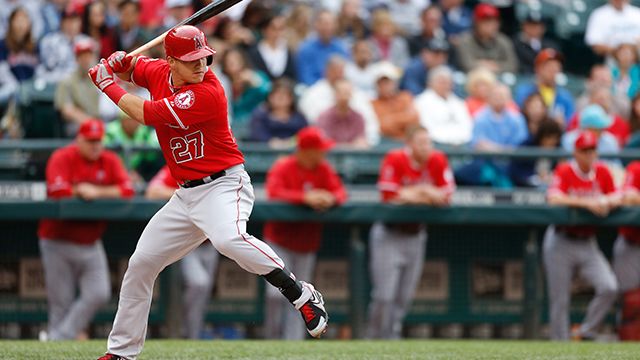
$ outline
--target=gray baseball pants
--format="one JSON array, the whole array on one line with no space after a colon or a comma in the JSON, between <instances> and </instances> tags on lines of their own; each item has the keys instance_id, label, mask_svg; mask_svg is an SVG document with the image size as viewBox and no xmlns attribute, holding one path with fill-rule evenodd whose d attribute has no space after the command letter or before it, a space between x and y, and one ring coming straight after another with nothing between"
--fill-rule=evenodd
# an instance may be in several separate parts
<instances>
[{"instance_id":1,"label":"gray baseball pants","mask_svg":"<svg viewBox=\"0 0 640 360\"><path fill-rule=\"evenodd\" d=\"M372 226L370 234L370 272L372 287L372 298L369 310L369 337L379 339L396 339L401 338L402 322L412 302L415 291L420 279L424 262L427 237L426 230L422 230L416 234L407 234L390 229L381 223L377 223Z\"/></svg>"},{"instance_id":2,"label":"gray baseball pants","mask_svg":"<svg viewBox=\"0 0 640 360\"><path fill-rule=\"evenodd\" d=\"M134 360L141 351L145 338L154 282L160 272L167 266L183 257L197 247L207 238L221 254L235 261L244 269L254 274L265 275L276 269L284 268L283 262L270 247L258 239L246 233L246 223L252 210L254 194L249 176L241 164L227 169L227 174L210 183L192 188L179 188L167 203L154 215L145 228L131 257L123 280L117 312L108 341L108 352Z\"/></svg>"},{"instance_id":3,"label":"gray baseball pants","mask_svg":"<svg viewBox=\"0 0 640 360\"><path fill-rule=\"evenodd\" d=\"M180 262L185 287L183 295L183 336L190 339L199 339L203 327L204 319L214 283L216 269L219 259L219 254L209 241L204 243L183 258Z\"/></svg>"},{"instance_id":4,"label":"gray baseball pants","mask_svg":"<svg viewBox=\"0 0 640 360\"><path fill-rule=\"evenodd\" d=\"M268 286L266 290L266 300L265 322L264 324L266 337L274 339L297 340L304 340L306 337L305 324L300 314L280 293L276 287ZM266 240L269 245L280 257L287 265L288 269L301 278L306 279L312 278L316 260L316 253L303 253L295 252Z\"/></svg>"},{"instance_id":5,"label":"gray baseball pants","mask_svg":"<svg viewBox=\"0 0 640 360\"><path fill-rule=\"evenodd\" d=\"M613 268L617 278L620 292L625 292L640 287L640 245L633 245L626 241L622 235L619 235L614 245L613 262Z\"/></svg>"},{"instance_id":6,"label":"gray baseball pants","mask_svg":"<svg viewBox=\"0 0 640 360\"><path fill-rule=\"evenodd\" d=\"M48 337L52 340L73 340L89 325L97 310L108 302L111 296L111 290L110 277L106 255L101 240L91 245L81 245L59 240L40 239L39 246L43 263L48 302ZM75 296L79 289L79 297Z\"/></svg>"},{"instance_id":7,"label":"gray baseball pants","mask_svg":"<svg viewBox=\"0 0 640 360\"><path fill-rule=\"evenodd\" d=\"M549 226L545 234L543 246L543 258L547 281L549 304L550 334L551 340L570 340L570 326L569 322L570 308L570 300L572 280L575 271L595 288L595 295L590 304L579 330L581 336L595 336L598 328L616 300L618 288L616 278L610 265L599 248L595 237L579 240L567 238L563 233L557 232L554 226Z\"/></svg>"}]
</instances>

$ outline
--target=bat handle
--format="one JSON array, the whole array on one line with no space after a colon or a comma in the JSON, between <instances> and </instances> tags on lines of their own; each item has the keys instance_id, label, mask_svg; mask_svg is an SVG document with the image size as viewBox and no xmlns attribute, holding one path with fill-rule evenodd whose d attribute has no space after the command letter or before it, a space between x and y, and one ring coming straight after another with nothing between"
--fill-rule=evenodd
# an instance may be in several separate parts
<instances>
[{"instance_id":1,"label":"bat handle","mask_svg":"<svg viewBox=\"0 0 640 360\"><path fill-rule=\"evenodd\" d=\"M128 53L128 55L133 56L139 55L144 52L162 43L164 39L170 30L168 30L143 45Z\"/></svg>"}]
</instances>

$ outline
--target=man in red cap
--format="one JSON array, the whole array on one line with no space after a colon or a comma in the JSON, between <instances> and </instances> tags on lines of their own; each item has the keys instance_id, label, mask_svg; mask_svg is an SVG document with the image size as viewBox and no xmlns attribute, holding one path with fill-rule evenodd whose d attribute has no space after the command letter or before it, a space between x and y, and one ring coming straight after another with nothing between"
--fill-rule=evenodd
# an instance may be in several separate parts
<instances>
[{"instance_id":1,"label":"man in red cap","mask_svg":"<svg viewBox=\"0 0 640 360\"><path fill-rule=\"evenodd\" d=\"M110 299L111 289L107 260L101 239L107 225L106 221L85 221L44 219L40 221L38 232L39 243L44 269L48 300L48 340L63 340L76 339L86 328L92 319L95 312ZM47 164L46 175L48 197L52 199L75 197L88 201L107 198L127 198L133 196L134 192L126 170L117 154L104 149L102 142L105 127L99 119L89 119L80 126L75 143L54 151ZM79 296L75 296L78 289Z\"/></svg>"},{"instance_id":2,"label":"man in red cap","mask_svg":"<svg viewBox=\"0 0 640 360\"><path fill-rule=\"evenodd\" d=\"M185 25L171 29L163 40L167 60L153 59L142 56L132 57L121 51L115 53L89 70L89 76L97 87L134 120L154 127L166 162L172 175L179 183L180 187L165 206L156 213L143 232L124 276L117 313L108 342L108 351L101 360L136 359L143 347L151 302L153 285L158 275L164 268L180 259L208 238L220 253L235 261L245 270L261 276L280 291L304 318L308 334L319 338L328 327L328 317L321 294L310 284L299 280L286 268L283 260L265 243L247 233L246 224L253 207L254 195L249 175L244 168L244 159L230 130L227 113L227 101L221 84L209 66L216 51L209 47L204 33L196 27ZM153 100L145 100L127 92L115 82L115 76L148 89Z\"/></svg>"},{"instance_id":3,"label":"man in red cap","mask_svg":"<svg viewBox=\"0 0 640 360\"><path fill-rule=\"evenodd\" d=\"M510 39L505 35L499 32L500 22L500 15L497 8L487 3L480 3L475 7L473 19L474 23L473 31L461 35L459 40L456 45L456 53L458 62L461 70L468 72L480 66L485 67L496 73L501 73L505 72L516 73L518 69L517 59L513 45Z\"/></svg>"},{"instance_id":4,"label":"man in red cap","mask_svg":"<svg viewBox=\"0 0 640 360\"><path fill-rule=\"evenodd\" d=\"M326 159L326 155L333 145L321 130L315 127L306 127L297 133L297 149L295 153L280 159L275 163L267 174L266 183L267 197L271 200L280 201L307 206L317 211L324 211L334 206L342 204L348 197L340 178ZM307 279L312 277L316 259L316 254L320 247L323 224L312 222L307 223L274 221L265 223L263 234L265 240L279 255L297 275ZM304 340L304 324L296 313L279 294L276 288L271 287L267 289L265 319L265 330L267 337L294 340Z\"/></svg>"},{"instance_id":5,"label":"man in red cap","mask_svg":"<svg viewBox=\"0 0 640 360\"><path fill-rule=\"evenodd\" d=\"M570 336L579 339L595 339L600 324L617 298L618 285L612 269L597 244L595 226L584 226L550 225L545 234L543 248L543 258L547 279L549 306L550 334L552 340L569 340ZM612 176L606 165L597 160L597 149L598 139L596 134L590 131L583 131L576 140L573 160L557 165L551 185L547 193L548 203L552 205L566 206L584 209L599 217L606 217L612 209L620 205L620 198L616 191ZM572 279L577 273L595 288L595 296L589 305L586 316L579 328L570 335L569 314Z\"/></svg>"}]
</instances>

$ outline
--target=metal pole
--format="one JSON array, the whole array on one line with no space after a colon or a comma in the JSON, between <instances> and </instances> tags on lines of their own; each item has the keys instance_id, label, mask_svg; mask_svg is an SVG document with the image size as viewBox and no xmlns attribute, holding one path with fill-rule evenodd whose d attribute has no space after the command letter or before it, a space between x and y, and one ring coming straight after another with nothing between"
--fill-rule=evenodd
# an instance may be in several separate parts
<instances>
[{"instance_id":1,"label":"metal pole","mask_svg":"<svg viewBox=\"0 0 640 360\"><path fill-rule=\"evenodd\" d=\"M539 251L537 241L537 229L532 226L529 230L528 237L524 247L524 288L523 309L524 337L527 339L536 339L539 333L540 319L540 309L538 277Z\"/></svg>"},{"instance_id":2,"label":"metal pole","mask_svg":"<svg viewBox=\"0 0 640 360\"><path fill-rule=\"evenodd\" d=\"M352 329L352 335L354 339L360 339L364 337L364 331L366 315L367 294L366 289L367 271L366 250L365 245L361 238L361 233L360 228L357 224L351 225L350 252L350 295L349 312L350 322Z\"/></svg>"}]
</instances>

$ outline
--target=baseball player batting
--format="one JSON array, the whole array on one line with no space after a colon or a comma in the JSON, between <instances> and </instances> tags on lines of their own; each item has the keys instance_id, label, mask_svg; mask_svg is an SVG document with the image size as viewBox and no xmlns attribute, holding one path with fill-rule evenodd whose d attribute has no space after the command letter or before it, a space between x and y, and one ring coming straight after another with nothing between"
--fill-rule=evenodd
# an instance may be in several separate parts
<instances>
[{"instance_id":1,"label":"baseball player batting","mask_svg":"<svg viewBox=\"0 0 640 360\"><path fill-rule=\"evenodd\" d=\"M151 219L142 234L131 258L123 280L117 312L108 341L108 351L100 360L136 359L144 343L154 281L165 267L183 257L208 238L220 253L235 261L245 270L262 276L275 287L301 312L309 334L318 338L326 331L328 319L321 294L310 284L296 279L276 253L262 241L246 233L246 225L255 199L250 179L243 165L244 159L229 128L227 113L227 100L220 82L208 67L215 53L200 30L190 25L183 25L170 30L164 41L166 60L127 56L126 52L118 51L89 70L89 76L98 88L133 119L143 124L153 126L156 130L162 152L173 177L180 182L180 187L166 204ZM117 84L115 76L149 90L152 100L148 101L128 93Z\"/></svg>"}]
</instances>

